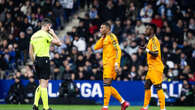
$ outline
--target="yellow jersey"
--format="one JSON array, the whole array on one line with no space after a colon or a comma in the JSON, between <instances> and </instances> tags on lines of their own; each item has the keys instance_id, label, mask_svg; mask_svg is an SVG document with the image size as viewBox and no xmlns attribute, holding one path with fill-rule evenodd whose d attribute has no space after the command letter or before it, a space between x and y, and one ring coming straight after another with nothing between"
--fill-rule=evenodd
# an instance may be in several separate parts
<instances>
[{"instance_id":1,"label":"yellow jersey","mask_svg":"<svg viewBox=\"0 0 195 110\"><path fill-rule=\"evenodd\" d=\"M161 72L163 72L164 68L164 67L161 57L161 53L160 44L157 37L155 35L151 38L150 38L146 48L147 48L151 51L158 51L158 55L157 57L153 57L151 54L147 53L147 59L148 67L149 71L151 71L155 70Z\"/></svg>"},{"instance_id":2,"label":"yellow jersey","mask_svg":"<svg viewBox=\"0 0 195 110\"><path fill-rule=\"evenodd\" d=\"M97 42L95 45L94 49L97 50L103 48L103 65L107 65L107 64L111 66L112 66L117 62L120 67L121 51L118 41L117 37L112 33L109 34L104 37L101 37Z\"/></svg>"},{"instance_id":3,"label":"yellow jersey","mask_svg":"<svg viewBox=\"0 0 195 110\"><path fill-rule=\"evenodd\" d=\"M41 57L49 57L49 55L50 45L53 38L48 32L41 30L38 31L32 35L30 43L31 43L34 49L34 52L36 56Z\"/></svg>"}]
</instances>

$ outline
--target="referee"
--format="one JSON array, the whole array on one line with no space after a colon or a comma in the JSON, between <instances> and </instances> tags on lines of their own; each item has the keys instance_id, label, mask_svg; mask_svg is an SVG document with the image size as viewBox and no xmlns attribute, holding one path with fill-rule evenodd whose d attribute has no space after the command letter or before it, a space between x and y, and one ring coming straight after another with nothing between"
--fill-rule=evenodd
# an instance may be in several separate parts
<instances>
[{"instance_id":1,"label":"referee","mask_svg":"<svg viewBox=\"0 0 195 110\"><path fill-rule=\"evenodd\" d=\"M48 95L47 90L48 82L50 74L50 66L49 53L50 45L51 43L56 45L59 46L62 44L59 39L55 33L53 29L51 29L52 23L50 19L44 18L41 24L41 29L34 33L31 38L29 49L29 54L32 61L34 62L36 73L35 77L38 79L39 79L39 85L36 90L35 95L34 101L33 110L38 110L38 104L40 97L42 98L43 106L43 110L52 110L48 105Z\"/></svg>"}]
</instances>

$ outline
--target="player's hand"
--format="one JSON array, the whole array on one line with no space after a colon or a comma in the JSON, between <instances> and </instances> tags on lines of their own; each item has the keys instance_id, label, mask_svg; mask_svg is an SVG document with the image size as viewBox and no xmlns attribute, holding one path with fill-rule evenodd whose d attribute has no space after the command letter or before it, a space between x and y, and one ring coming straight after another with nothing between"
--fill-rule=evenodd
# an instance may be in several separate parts
<instances>
[{"instance_id":1,"label":"player's hand","mask_svg":"<svg viewBox=\"0 0 195 110\"><path fill-rule=\"evenodd\" d=\"M119 65L116 61L115 66L115 70L117 74L119 71Z\"/></svg>"},{"instance_id":2,"label":"player's hand","mask_svg":"<svg viewBox=\"0 0 195 110\"><path fill-rule=\"evenodd\" d=\"M55 35L55 34L54 30L50 28L49 31L49 32L51 35Z\"/></svg>"}]
</instances>

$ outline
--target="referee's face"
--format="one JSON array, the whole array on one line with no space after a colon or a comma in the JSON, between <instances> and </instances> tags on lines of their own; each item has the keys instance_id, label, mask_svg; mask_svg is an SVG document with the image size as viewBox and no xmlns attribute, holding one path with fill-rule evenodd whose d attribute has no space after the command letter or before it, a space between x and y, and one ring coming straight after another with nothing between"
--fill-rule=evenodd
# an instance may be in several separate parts
<instances>
[{"instance_id":1,"label":"referee's face","mask_svg":"<svg viewBox=\"0 0 195 110\"><path fill-rule=\"evenodd\" d=\"M51 25L53 24L46 24L46 28L48 32L51 28L53 26Z\"/></svg>"}]
</instances>

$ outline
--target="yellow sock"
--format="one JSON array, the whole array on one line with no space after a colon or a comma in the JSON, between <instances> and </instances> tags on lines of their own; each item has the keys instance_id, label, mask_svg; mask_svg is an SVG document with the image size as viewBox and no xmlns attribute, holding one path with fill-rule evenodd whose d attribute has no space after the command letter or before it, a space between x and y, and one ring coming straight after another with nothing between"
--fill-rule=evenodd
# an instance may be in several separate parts
<instances>
[{"instance_id":1,"label":"yellow sock","mask_svg":"<svg viewBox=\"0 0 195 110\"><path fill-rule=\"evenodd\" d=\"M104 107L109 105L110 98L111 94L111 86L104 86Z\"/></svg>"},{"instance_id":2,"label":"yellow sock","mask_svg":"<svg viewBox=\"0 0 195 110\"><path fill-rule=\"evenodd\" d=\"M111 87L111 95L117 99L120 103L123 103L125 101L123 99L118 92L114 87Z\"/></svg>"},{"instance_id":3,"label":"yellow sock","mask_svg":"<svg viewBox=\"0 0 195 110\"><path fill-rule=\"evenodd\" d=\"M42 88L41 86L41 96L43 104L43 108L47 110L48 108L49 110L48 101L48 97L47 88Z\"/></svg>"},{"instance_id":4,"label":"yellow sock","mask_svg":"<svg viewBox=\"0 0 195 110\"><path fill-rule=\"evenodd\" d=\"M36 88L34 100L34 106L35 104L38 108L39 101L41 94L40 85Z\"/></svg>"},{"instance_id":5,"label":"yellow sock","mask_svg":"<svg viewBox=\"0 0 195 110\"><path fill-rule=\"evenodd\" d=\"M165 96L162 89L158 90L157 92L160 105L160 109L163 110L161 109L165 109Z\"/></svg>"},{"instance_id":6,"label":"yellow sock","mask_svg":"<svg viewBox=\"0 0 195 110\"><path fill-rule=\"evenodd\" d=\"M151 91L152 90L149 89L145 90L145 94L144 103L144 108L147 108L150 102L151 96Z\"/></svg>"}]
</instances>

